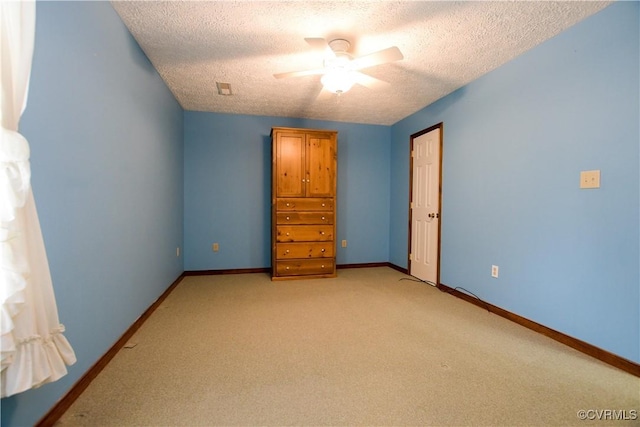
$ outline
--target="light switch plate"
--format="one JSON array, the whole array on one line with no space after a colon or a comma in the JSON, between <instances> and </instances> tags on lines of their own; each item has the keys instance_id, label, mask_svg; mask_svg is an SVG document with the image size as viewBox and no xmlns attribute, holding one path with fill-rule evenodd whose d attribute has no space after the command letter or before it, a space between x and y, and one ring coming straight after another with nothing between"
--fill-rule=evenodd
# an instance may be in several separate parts
<instances>
[{"instance_id":1,"label":"light switch plate","mask_svg":"<svg viewBox=\"0 0 640 427\"><path fill-rule=\"evenodd\" d=\"M590 171L581 171L580 176L580 188L584 189L595 188L600 188L600 170L592 170Z\"/></svg>"}]
</instances>

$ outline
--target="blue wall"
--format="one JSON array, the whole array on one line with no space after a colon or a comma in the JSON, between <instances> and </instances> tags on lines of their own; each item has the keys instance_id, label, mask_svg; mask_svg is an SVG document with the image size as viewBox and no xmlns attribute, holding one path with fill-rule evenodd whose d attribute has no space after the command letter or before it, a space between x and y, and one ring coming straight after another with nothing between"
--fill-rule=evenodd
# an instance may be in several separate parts
<instances>
[{"instance_id":1,"label":"blue wall","mask_svg":"<svg viewBox=\"0 0 640 427\"><path fill-rule=\"evenodd\" d=\"M639 190L639 62L639 3L617 3L392 127L390 262L407 267L407 239L409 156L409 135L437 123L444 122L441 281L447 285L464 287L488 302L636 362L640 362ZM601 189L579 190L579 171L601 169ZM490 275L491 264L500 266L500 277L494 280Z\"/></svg>"},{"instance_id":2,"label":"blue wall","mask_svg":"<svg viewBox=\"0 0 640 427\"><path fill-rule=\"evenodd\" d=\"M337 238L348 240L348 248L338 247L337 260L340 264L388 261L389 187L389 127L297 119L220 114L199 112L185 112L185 211L185 270L208 270L270 267L270 243L271 151L270 132L272 126L301 127L338 130L338 169ZM211 250L214 242L220 243L220 250L216 254Z\"/></svg>"},{"instance_id":3,"label":"blue wall","mask_svg":"<svg viewBox=\"0 0 640 427\"><path fill-rule=\"evenodd\" d=\"M183 271L182 260L176 256L176 247L182 246L183 162L183 119L182 110L108 2L37 2L35 50L28 103L20 128L31 145L32 182L48 254L61 322L66 326L66 335L75 350L78 361L60 381L2 400L2 426L31 425L39 420L110 347Z\"/></svg>"}]
</instances>

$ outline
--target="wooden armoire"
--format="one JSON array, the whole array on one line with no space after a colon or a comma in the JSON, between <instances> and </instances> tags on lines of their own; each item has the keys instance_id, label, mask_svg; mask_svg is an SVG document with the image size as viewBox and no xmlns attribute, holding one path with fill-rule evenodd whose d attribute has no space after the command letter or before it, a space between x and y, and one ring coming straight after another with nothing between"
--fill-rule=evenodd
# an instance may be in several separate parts
<instances>
[{"instance_id":1,"label":"wooden armoire","mask_svg":"<svg viewBox=\"0 0 640 427\"><path fill-rule=\"evenodd\" d=\"M335 255L336 251L336 200L337 154L337 131L274 127L271 132L272 150L272 280L336 277Z\"/></svg>"}]
</instances>

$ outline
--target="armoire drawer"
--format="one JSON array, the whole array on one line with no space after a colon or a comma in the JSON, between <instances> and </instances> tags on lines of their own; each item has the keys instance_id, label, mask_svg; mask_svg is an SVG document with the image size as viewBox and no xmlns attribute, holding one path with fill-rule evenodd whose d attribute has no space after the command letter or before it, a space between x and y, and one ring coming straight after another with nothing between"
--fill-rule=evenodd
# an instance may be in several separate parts
<instances>
[{"instance_id":1,"label":"armoire drawer","mask_svg":"<svg viewBox=\"0 0 640 427\"><path fill-rule=\"evenodd\" d=\"M278 243L276 246L276 259L287 259L320 258L333 258L334 254L334 242L319 242L317 243Z\"/></svg>"},{"instance_id":2,"label":"armoire drawer","mask_svg":"<svg viewBox=\"0 0 640 427\"><path fill-rule=\"evenodd\" d=\"M277 261L276 266L276 272L278 276L314 275L331 274L335 272L334 259L303 259L301 260L289 260Z\"/></svg>"},{"instance_id":3,"label":"armoire drawer","mask_svg":"<svg viewBox=\"0 0 640 427\"><path fill-rule=\"evenodd\" d=\"M334 217L333 212L311 212L306 211L302 212L277 212L277 224L333 224Z\"/></svg>"},{"instance_id":4,"label":"armoire drawer","mask_svg":"<svg viewBox=\"0 0 640 427\"><path fill-rule=\"evenodd\" d=\"M276 202L276 211L328 211L333 212L334 208L334 198L279 198Z\"/></svg>"},{"instance_id":5,"label":"armoire drawer","mask_svg":"<svg viewBox=\"0 0 640 427\"><path fill-rule=\"evenodd\" d=\"M276 233L276 242L306 242L333 241L333 225L293 225L289 226L283 225L278 225Z\"/></svg>"}]
</instances>

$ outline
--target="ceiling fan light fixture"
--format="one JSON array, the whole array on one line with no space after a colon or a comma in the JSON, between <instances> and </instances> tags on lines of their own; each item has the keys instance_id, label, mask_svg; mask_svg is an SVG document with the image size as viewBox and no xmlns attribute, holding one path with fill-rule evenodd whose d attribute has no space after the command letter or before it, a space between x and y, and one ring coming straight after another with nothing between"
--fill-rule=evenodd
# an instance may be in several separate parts
<instances>
[{"instance_id":1,"label":"ceiling fan light fixture","mask_svg":"<svg viewBox=\"0 0 640 427\"><path fill-rule=\"evenodd\" d=\"M351 89L355 82L355 74L350 70L342 68L330 70L321 77L321 82L325 88L331 92L338 94L344 93Z\"/></svg>"}]
</instances>

